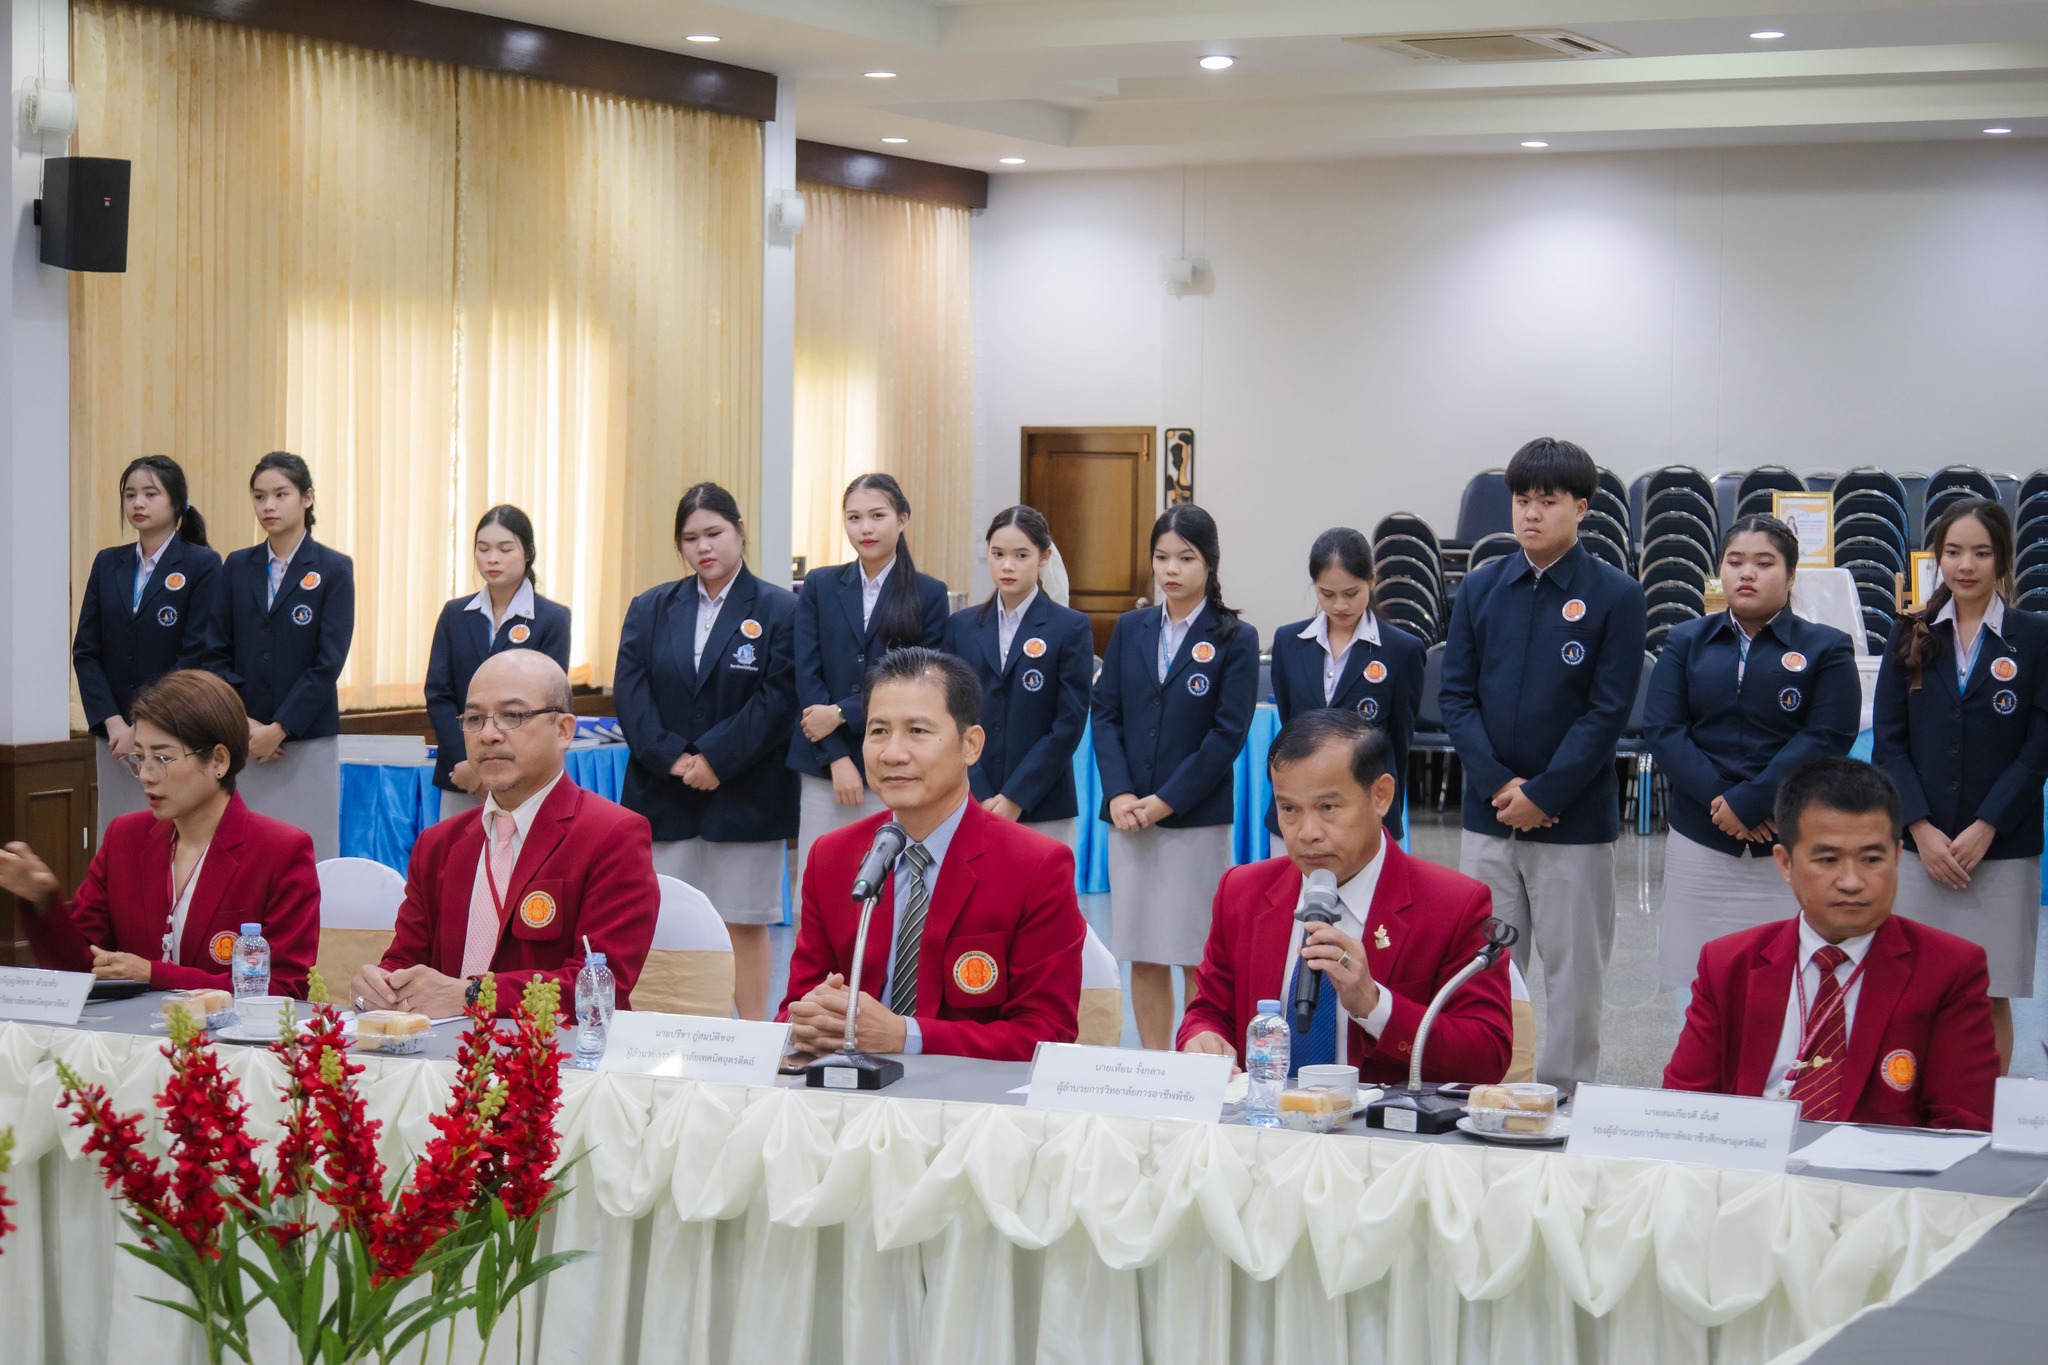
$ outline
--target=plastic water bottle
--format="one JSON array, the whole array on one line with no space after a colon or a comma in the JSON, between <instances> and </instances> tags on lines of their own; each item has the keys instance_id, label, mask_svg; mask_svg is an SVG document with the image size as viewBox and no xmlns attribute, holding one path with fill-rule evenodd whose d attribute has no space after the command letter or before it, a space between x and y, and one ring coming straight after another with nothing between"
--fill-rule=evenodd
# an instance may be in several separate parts
<instances>
[{"instance_id":1,"label":"plastic water bottle","mask_svg":"<svg viewBox=\"0 0 2048 1365\"><path fill-rule=\"evenodd\" d=\"M262 935L260 923L242 923L232 953L232 990L237 1000L250 997L265 997L270 994L271 974L271 947Z\"/></svg>"},{"instance_id":2,"label":"plastic water bottle","mask_svg":"<svg viewBox=\"0 0 2048 1365\"><path fill-rule=\"evenodd\" d=\"M1291 1035L1279 1000L1267 999L1258 1002L1258 1012L1248 1027L1245 1052L1249 1081L1243 1108L1245 1121L1253 1127L1278 1127L1280 1097L1286 1086L1290 1063Z\"/></svg>"},{"instance_id":3,"label":"plastic water bottle","mask_svg":"<svg viewBox=\"0 0 2048 1365\"><path fill-rule=\"evenodd\" d=\"M576 1027L574 1063L578 1069L595 1070L605 1050L609 1027L615 1007L615 983L604 952L587 953L576 982Z\"/></svg>"}]
</instances>

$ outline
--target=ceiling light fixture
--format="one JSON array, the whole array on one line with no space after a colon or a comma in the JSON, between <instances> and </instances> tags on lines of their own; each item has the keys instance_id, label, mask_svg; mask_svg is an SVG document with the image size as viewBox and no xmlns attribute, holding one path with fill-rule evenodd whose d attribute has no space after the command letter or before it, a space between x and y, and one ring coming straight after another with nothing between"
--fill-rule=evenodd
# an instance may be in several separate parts
<instances>
[{"instance_id":1,"label":"ceiling light fixture","mask_svg":"<svg viewBox=\"0 0 2048 1365\"><path fill-rule=\"evenodd\" d=\"M1767 41L1782 39L1786 36L1785 31L1772 30L1763 30L1750 33L1749 35L1752 40Z\"/></svg>"},{"instance_id":2,"label":"ceiling light fixture","mask_svg":"<svg viewBox=\"0 0 2048 1365\"><path fill-rule=\"evenodd\" d=\"M1986 127L1983 131L1987 135L1999 136L2008 135L2013 131L2011 128L2002 126Z\"/></svg>"},{"instance_id":3,"label":"ceiling light fixture","mask_svg":"<svg viewBox=\"0 0 2048 1365\"><path fill-rule=\"evenodd\" d=\"M722 40L718 36L706 34L686 35L685 41L693 43L716 43Z\"/></svg>"},{"instance_id":4,"label":"ceiling light fixture","mask_svg":"<svg viewBox=\"0 0 2048 1365\"><path fill-rule=\"evenodd\" d=\"M904 144L908 142L909 138L901 136L888 136L880 139L884 144Z\"/></svg>"},{"instance_id":5,"label":"ceiling light fixture","mask_svg":"<svg viewBox=\"0 0 2048 1365\"><path fill-rule=\"evenodd\" d=\"M1546 141L1538 140L1524 140L1520 145L1525 148L1536 149L1541 149L1548 148L1550 144Z\"/></svg>"},{"instance_id":6,"label":"ceiling light fixture","mask_svg":"<svg viewBox=\"0 0 2048 1365\"><path fill-rule=\"evenodd\" d=\"M893 79L898 74L892 71L880 70L873 70L863 73L867 78L874 79Z\"/></svg>"},{"instance_id":7,"label":"ceiling light fixture","mask_svg":"<svg viewBox=\"0 0 2048 1365\"><path fill-rule=\"evenodd\" d=\"M1199 65L1206 70L1217 71L1227 69L1234 65L1234 57L1220 54L1206 55L1200 59Z\"/></svg>"},{"instance_id":8,"label":"ceiling light fixture","mask_svg":"<svg viewBox=\"0 0 2048 1365\"><path fill-rule=\"evenodd\" d=\"M999 159L1000 164L1009 165L1018 165L1025 164L1025 158L1013 156L1006 156Z\"/></svg>"}]
</instances>

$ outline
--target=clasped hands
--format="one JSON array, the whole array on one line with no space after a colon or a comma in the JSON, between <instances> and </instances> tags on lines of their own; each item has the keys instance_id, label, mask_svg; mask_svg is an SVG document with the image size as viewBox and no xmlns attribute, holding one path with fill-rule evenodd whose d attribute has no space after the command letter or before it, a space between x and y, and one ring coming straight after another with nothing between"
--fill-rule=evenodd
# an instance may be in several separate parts
<instances>
[{"instance_id":1,"label":"clasped hands","mask_svg":"<svg viewBox=\"0 0 2048 1365\"><path fill-rule=\"evenodd\" d=\"M1526 779L1515 776L1495 792L1490 800L1500 822L1519 832L1555 826L1557 818L1548 814L1535 804L1523 791Z\"/></svg>"},{"instance_id":2,"label":"clasped hands","mask_svg":"<svg viewBox=\"0 0 2048 1365\"><path fill-rule=\"evenodd\" d=\"M1173 809L1156 795L1141 798L1131 793L1124 793L1112 798L1109 804L1110 817L1114 828L1122 832L1135 832L1160 822L1173 814Z\"/></svg>"},{"instance_id":3,"label":"clasped hands","mask_svg":"<svg viewBox=\"0 0 2048 1365\"><path fill-rule=\"evenodd\" d=\"M396 1010L441 1019L452 1018L465 1012L469 982L465 979L447 976L427 966L416 964L388 972L374 964L365 964L350 982L350 1003L358 1010Z\"/></svg>"},{"instance_id":4,"label":"clasped hands","mask_svg":"<svg viewBox=\"0 0 2048 1365\"><path fill-rule=\"evenodd\" d=\"M1929 876L1939 884L1958 890L1967 889L1975 867L1981 862L1997 833L1995 826L1983 820L1975 820L1952 840L1930 822L1923 819L1910 825L1916 852Z\"/></svg>"},{"instance_id":5,"label":"clasped hands","mask_svg":"<svg viewBox=\"0 0 2048 1365\"><path fill-rule=\"evenodd\" d=\"M838 973L831 973L816 987L789 1006L792 1051L819 1056L839 1051L843 1047L849 995L845 979ZM861 1051L873 1053L900 1053L906 1044L908 1031L903 1016L894 1013L866 991L861 992L856 1022L856 1045Z\"/></svg>"},{"instance_id":6,"label":"clasped hands","mask_svg":"<svg viewBox=\"0 0 2048 1365\"><path fill-rule=\"evenodd\" d=\"M682 754L671 767L671 774L682 780L685 785L697 790L710 791L718 788L720 780L704 755L692 751Z\"/></svg>"},{"instance_id":7,"label":"clasped hands","mask_svg":"<svg viewBox=\"0 0 2048 1365\"><path fill-rule=\"evenodd\" d=\"M1769 845L1776 841L1775 821L1767 816L1754 827L1746 827L1734 813L1725 796L1716 796L1710 804L1709 813L1714 824L1723 833L1742 841Z\"/></svg>"}]
</instances>

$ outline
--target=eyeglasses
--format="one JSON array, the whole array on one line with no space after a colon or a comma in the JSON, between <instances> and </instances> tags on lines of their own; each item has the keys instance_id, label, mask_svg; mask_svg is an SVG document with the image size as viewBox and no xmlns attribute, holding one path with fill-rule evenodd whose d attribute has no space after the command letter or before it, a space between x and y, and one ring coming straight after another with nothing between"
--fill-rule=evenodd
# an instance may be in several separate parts
<instances>
[{"instance_id":1,"label":"eyeglasses","mask_svg":"<svg viewBox=\"0 0 2048 1365\"><path fill-rule=\"evenodd\" d=\"M461 727L467 733L480 733L487 722L494 723L501 733L509 733L518 729L537 716L552 714L570 714L562 707L548 707L529 711L510 711L493 714L479 713L465 713L460 718Z\"/></svg>"},{"instance_id":2,"label":"eyeglasses","mask_svg":"<svg viewBox=\"0 0 2048 1365\"><path fill-rule=\"evenodd\" d=\"M153 770L158 777L162 777L171 765L187 757L196 756L197 751L185 750L175 754L149 753L132 753L122 756L119 761L134 777L142 778L146 770Z\"/></svg>"}]
</instances>

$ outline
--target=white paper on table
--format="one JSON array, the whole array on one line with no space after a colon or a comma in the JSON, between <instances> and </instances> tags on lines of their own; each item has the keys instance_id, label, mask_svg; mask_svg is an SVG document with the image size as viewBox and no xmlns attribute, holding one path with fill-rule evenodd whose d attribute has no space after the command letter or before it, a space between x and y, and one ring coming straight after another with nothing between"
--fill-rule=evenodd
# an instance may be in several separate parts
<instances>
[{"instance_id":1,"label":"white paper on table","mask_svg":"<svg viewBox=\"0 0 2048 1365\"><path fill-rule=\"evenodd\" d=\"M1994 1148L2032 1152L2048 1152L2048 1080L2003 1076L1996 1079L1991 1142Z\"/></svg>"},{"instance_id":2,"label":"white paper on table","mask_svg":"<svg viewBox=\"0 0 2048 1365\"><path fill-rule=\"evenodd\" d=\"M1845 1124L1834 1126L1819 1139L1793 1153L1793 1162L1832 1169L1909 1174L1938 1174L1985 1147L1990 1142L1989 1134L1924 1132L1893 1129L1873 1129Z\"/></svg>"}]
</instances>

